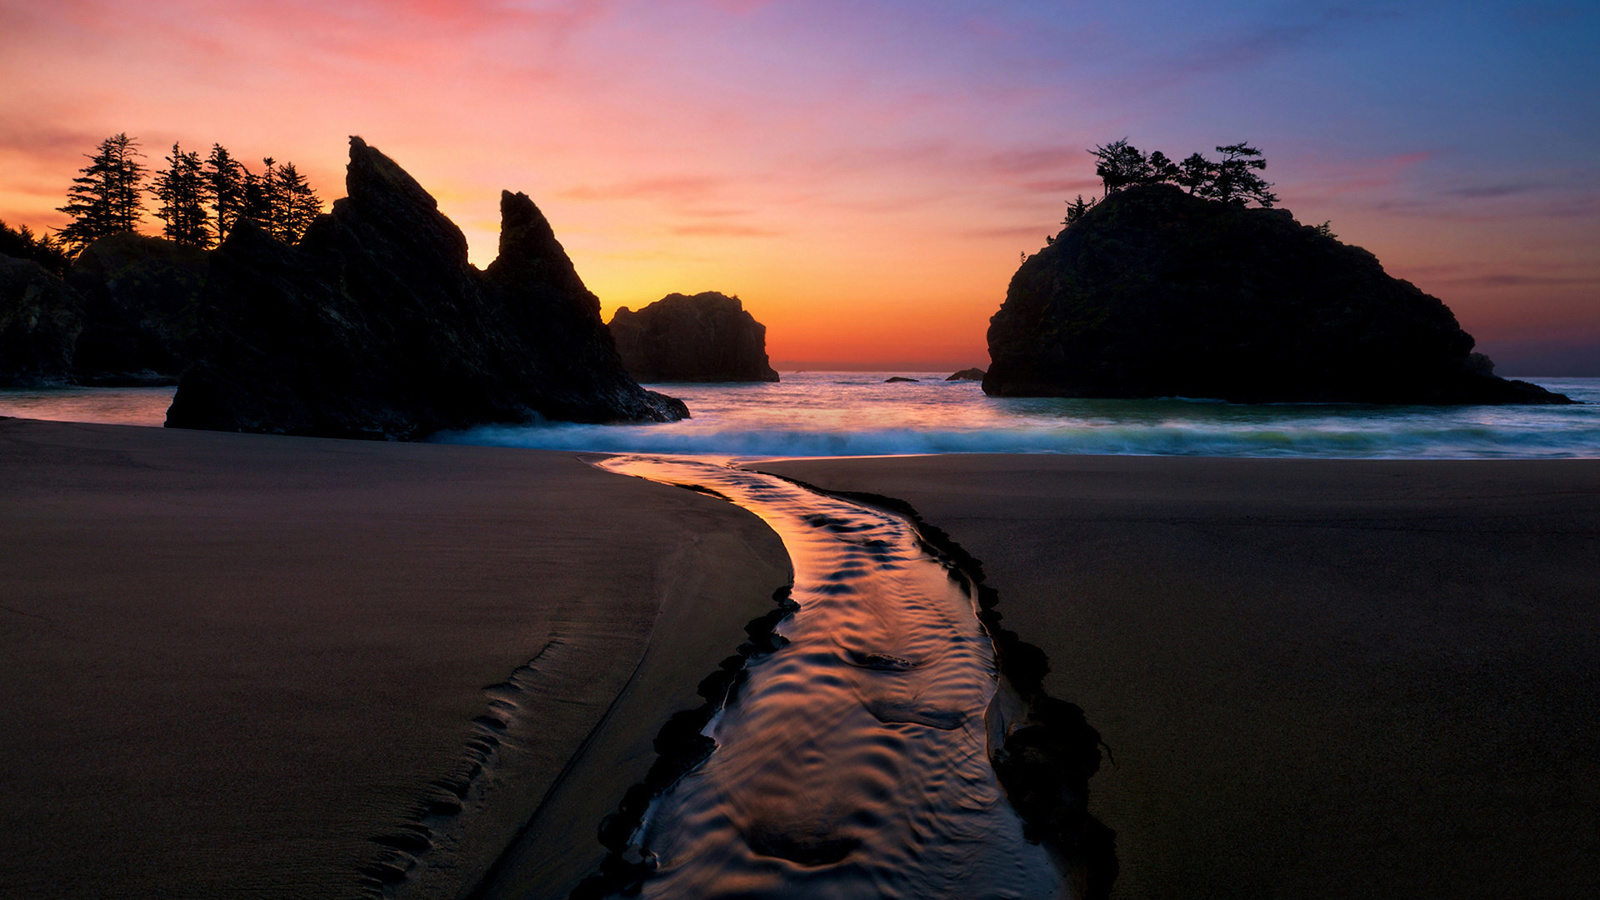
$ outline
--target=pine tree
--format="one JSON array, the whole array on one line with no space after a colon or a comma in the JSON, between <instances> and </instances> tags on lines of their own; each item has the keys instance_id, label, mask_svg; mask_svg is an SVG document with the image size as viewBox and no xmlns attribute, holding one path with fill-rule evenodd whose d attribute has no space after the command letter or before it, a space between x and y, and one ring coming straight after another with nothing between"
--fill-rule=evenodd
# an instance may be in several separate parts
<instances>
[{"instance_id":1,"label":"pine tree","mask_svg":"<svg viewBox=\"0 0 1600 900\"><path fill-rule=\"evenodd\" d=\"M1179 164L1178 173L1174 180L1191 194L1198 194L1216 178L1215 164L1198 153L1193 153Z\"/></svg>"},{"instance_id":2,"label":"pine tree","mask_svg":"<svg viewBox=\"0 0 1600 900\"><path fill-rule=\"evenodd\" d=\"M1279 198L1270 190L1271 185L1254 172L1266 168L1266 162L1261 151L1242 142L1234 145L1216 147L1223 159L1215 166L1213 178L1198 193L1209 198L1243 206L1253 200L1264 208L1270 208Z\"/></svg>"},{"instance_id":3,"label":"pine tree","mask_svg":"<svg viewBox=\"0 0 1600 900\"><path fill-rule=\"evenodd\" d=\"M1070 226L1082 218L1097 202L1092 198L1086 201L1080 193L1075 201L1068 201L1068 210L1062 224Z\"/></svg>"},{"instance_id":4,"label":"pine tree","mask_svg":"<svg viewBox=\"0 0 1600 900\"><path fill-rule=\"evenodd\" d=\"M304 177L296 169L292 162L285 162L277 171L279 193L282 199L282 210L276 221L278 228L273 234L288 243L297 243L311 223L321 212L321 201Z\"/></svg>"},{"instance_id":5,"label":"pine tree","mask_svg":"<svg viewBox=\"0 0 1600 900\"><path fill-rule=\"evenodd\" d=\"M48 233L36 235L28 225L21 225L14 229L0 220L0 256L31 260L38 263L53 274L64 275L70 263L70 257L65 247Z\"/></svg>"},{"instance_id":6,"label":"pine tree","mask_svg":"<svg viewBox=\"0 0 1600 900\"><path fill-rule=\"evenodd\" d=\"M221 144L214 144L205 166L206 195L211 205L211 214L218 244L226 239L244 212L245 202L245 169Z\"/></svg>"},{"instance_id":7,"label":"pine tree","mask_svg":"<svg viewBox=\"0 0 1600 900\"><path fill-rule=\"evenodd\" d=\"M1150 173L1150 164L1145 155L1124 138L1088 151L1096 160L1096 175L1102 178L1104 196L1129 186L1142 183L1148 180Z\"/></svg>"},{"instance_id":8,"label":"pine tree","mask_svg":"<svg viewBox=\"0 0 1600 900\"><path fill-rule=\"evenodd\" d=\"M103 140L94 155L86 155L91 161L74 180L65 206L57 209L72 217L73 221L59 231L60 239L77 250L102 237L118 233L136 231L143 209L142 184L146 169L138 160L144 156L138 150L138 143L123 132Z\"/></svg>"},{"instance_id":9,"label":"pine tree","mask_svg":"<svg viewBox=\"0 0 1600 900\"><path fill-rule=\"evenodd\" d=\"M267 157L263 159L264 168L262 174L258 176L244 168L244 189L245 199L242 217L252 220L274 237L281 236L285 202L279 169L273 157Z\"/></svg>"},{"instance_id":10,"label":"pine tree","mask_svg":"<svg viewBox=\"0 0 1600 900\"><path fill-rule=\"evenodd\" d=\"M182 152L176 141L170 156L166 158L167 168L155 176L151 192L161 204L155 215L164 222L163 235L177 243L204 248L210 245L211 237L205 205L206 193L206 179L198 152Z\"/></svg>"}]
</instances>

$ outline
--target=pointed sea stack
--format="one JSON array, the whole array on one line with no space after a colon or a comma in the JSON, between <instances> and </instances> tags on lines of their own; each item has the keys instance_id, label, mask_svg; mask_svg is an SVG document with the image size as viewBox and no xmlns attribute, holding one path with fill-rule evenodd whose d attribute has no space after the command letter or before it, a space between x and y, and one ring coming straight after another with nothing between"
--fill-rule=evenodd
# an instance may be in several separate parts
<instances>
[{"instance_id":1,"label":"pointed sea stack","mask_svg":"<svg viewBox=\"0 0 1600 900\"><path fill-rule=\"evenodd\" d=\"M779 374L771 368L765 347L765 326L755 320L738 299L715 292L706 292L691 296L673 293L635 312L623 306L615 314L609 326L624 365L633 376L643 382L778 382Z\"/></svg>"},{"instance_id":2,"label":"pointed sea stack","mask_svg":"<svg viewBox=\"0 0 1600 900\"><path fill-rule=\"evenodd\" d=\"M600 318L598 301L585 287L542 216L526 195L503 194L500 258L483 273L468 263L466 239L421 186L389 158L353 136L345 197L314 222L298 246L289 247L249 224L239 226L214 254L200 312L205 353L182 379L167 418L168 427L404 440L485 424L526 422L537 417L586 422L675 421L689 414L681 402L640 388L624 371Z\"/></svg>"},{"instance_id":3,"label":"pointed sea stack","mask_svg":"<svg viewBox=\"0 0 1600 900\"><path fill-rule=\"evenodd\" d=\"M1445 303L1387 274L1373 255L1296 221L1287 210L1250 208L1197 198L1171 185L1128 188L1104 199L1019 268L987 333L992 363L982 384L985 393L1002 396L1132 397L1178 396L1248 402L1350 402L1392 404L1566 403L1571 400L1531 384L1494 377Z\"/></svg>"}]
</instances>

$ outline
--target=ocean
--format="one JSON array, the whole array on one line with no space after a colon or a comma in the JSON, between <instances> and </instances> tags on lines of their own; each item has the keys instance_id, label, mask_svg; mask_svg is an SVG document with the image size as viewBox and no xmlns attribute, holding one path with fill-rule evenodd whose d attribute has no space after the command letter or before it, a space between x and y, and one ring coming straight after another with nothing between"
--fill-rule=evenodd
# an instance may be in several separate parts
<instances>
[{"instance_id":1,"label":"ocean","mask_svg":"<svg viewBox=\"0 0 1600 900\"><path fill-rule=\"evenodd\" d=\"M703 454L743 457L880 455L978 452L1329 458L1600 458L1600 378L1527 378L1584 403L1576 406L1391 407L1342 404L1243 405L1198 399L1096 400L986 397L976 382L944 382L945 372L783 372L782 382L755 384L662 384L649 387L685 400L694 418L662 425L610 426L551 423L487 427L435 436L437 442L586 451ZM0 415L74 421L160 426L172 388L0 390ZM885 382L891 376L915 378L912 382Z\"/></svg>"}]
</instances>

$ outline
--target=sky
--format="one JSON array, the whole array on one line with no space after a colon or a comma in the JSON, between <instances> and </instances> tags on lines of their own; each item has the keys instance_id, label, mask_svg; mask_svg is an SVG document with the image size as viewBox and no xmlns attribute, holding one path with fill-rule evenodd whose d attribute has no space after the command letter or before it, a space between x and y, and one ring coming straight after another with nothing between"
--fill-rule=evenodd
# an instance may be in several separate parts
<instances>
[{"instance_id":1,"label":"sky","mask_svg":"<svg viewBox=\"0 0 1600 900\"><path fill-rule=\"evenodd\" d=\"M57 228L66 188L98 141L122 131L138 138L153 164L176 142L202 151L219 142L240 158L292 160L327 201L342 196L348 135L358 134L410 171L468 236L473 263L486 267L496 250L500 190L525 191L540 205L608 318L618 306L640 307L673 291L734 293L768 329L768 350L777 368L950 369L987 365L985 331L1019 262L1059 229L1067 199L1099 192L1087 148L1121 138L1176 158L1243 140L1263 149L1281 206L1376 254L1388 271L1445 300L1505 375L1600 375L1600 5L1592 2L1028 2L671 0L277 0L0 0L0 221Z\"/></svg>"}]
</instances>

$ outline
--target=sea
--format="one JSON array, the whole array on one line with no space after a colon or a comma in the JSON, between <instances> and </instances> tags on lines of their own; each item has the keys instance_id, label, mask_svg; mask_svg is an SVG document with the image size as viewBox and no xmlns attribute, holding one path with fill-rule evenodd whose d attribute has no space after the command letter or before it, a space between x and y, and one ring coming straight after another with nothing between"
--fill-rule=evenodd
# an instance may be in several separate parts
<instances>
[{"instance_id":1,"label":"sea","mask_svg":"<svg viewBox=\"0 0 1600 900\"><path fill-rule=\"evenodd\" d=\"M583 451L693 454L759 458L996 452L1247 457L1380 458L1600 458L1600 378L1526 378L1582 402L1573 406L1400 407L1345 404L1238 404L1198 399L1104 400L987 397L976 382L944 380L947 372L784 372L779 383L731 384L672 383L648 386L686 401L693 417L680 423L643 425L585 425L549 422L480 428L434 436L437 442ZM67 421L160 426L173 393L172 387L0 390L0 415Z\"/></svg>"}]
</instances>

